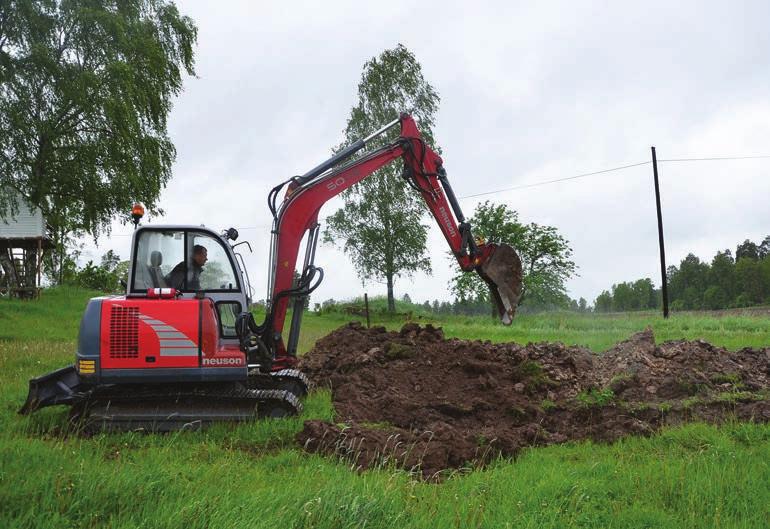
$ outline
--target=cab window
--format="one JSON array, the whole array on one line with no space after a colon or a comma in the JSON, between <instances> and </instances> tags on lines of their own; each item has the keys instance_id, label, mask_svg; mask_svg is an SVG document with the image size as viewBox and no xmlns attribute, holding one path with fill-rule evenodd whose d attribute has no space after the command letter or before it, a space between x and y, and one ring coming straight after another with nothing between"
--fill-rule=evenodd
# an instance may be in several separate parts
<instances>
[{"instance_id":1,"label":"cab window","mask_svg":"<svg viewBox=\"0 0 770 529\"><path fill-rule=\"evenodd\" d=\"M228 301L224 302L218 302L216 305L219 316L220 330L221 337L230 338L237 337L236 326L237 317L241 311L241 304L238 302L233 302Z\"/></svg>"},{"instance_id":2,"label":"cab window","mask_svg":"<svg viewBox=\"0 0 770 529\"><path fill-rule=\"evenodd\" d=\"M205 233L188 232L188 290L223 291L237 290L238 286L234 269L222 242Z\"/></svg>"},{"instance_id":3,"label":"cab window","mask_svg":"<svg viewBox=\"0 0 770 529\"><path fill-rule=\"evenodd\" d=\"M182 291L238 291L235 271L222 242L206 233L180 230L148 230L141 233L137 244L132 286L132 291L142 291L150 288L169 287Z\"/></svg>"},{"instance_id":4,"label":"cab window","mask_svg":"<svg viewBox=\"0 0 770 529\"><path fill-rule=\"evenodd\" d=\"M165 287L169 286L166 279L178 263L184 269L184 231L146 231L141 234L137 244L132 286L132 290L145 290L150 288Z\"/></svg>"}]
</instances>

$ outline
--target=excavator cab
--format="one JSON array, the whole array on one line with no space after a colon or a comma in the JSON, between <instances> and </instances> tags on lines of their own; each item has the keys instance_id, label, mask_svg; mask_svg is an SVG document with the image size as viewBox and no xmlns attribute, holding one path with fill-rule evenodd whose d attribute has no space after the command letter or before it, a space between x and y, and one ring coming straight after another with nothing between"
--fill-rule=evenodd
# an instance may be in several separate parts
<instances>
[{"instance_id":1,"label":"excavator cab","mask_svg":"<svg viewBox=\"0 0 770 529\"><path fill-rule=\"evenodd\" d=\"M229 294L228 298L236 298L245 297L246 278L235 253L224 237L202 227L178 226L150 226L139 228L135 235L128 295L144 294L148 288L173 288L183 295L193 295L201 290L207 294Z\"/></svg>"}]
</instances>

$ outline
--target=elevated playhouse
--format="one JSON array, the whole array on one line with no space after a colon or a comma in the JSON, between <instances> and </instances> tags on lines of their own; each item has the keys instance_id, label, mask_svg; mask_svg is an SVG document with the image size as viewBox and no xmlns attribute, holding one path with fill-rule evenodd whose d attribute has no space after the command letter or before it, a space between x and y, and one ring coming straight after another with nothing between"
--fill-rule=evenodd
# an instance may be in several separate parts
<instances>
[{"instance_id":1,"label":"elevated playhouse","mask_svg":"<svg viewBox=\"0 0 770 529\"><path fill-rule=\"evenodd\" d=\"M16 213L0 219L0 295L24 298L32 298L38 295L41 282L42 259L44 252L52 247L52 243L46 231L46 223L41 211L37 208L31 207L22 200L17 200L18 207Z\"/></svg>"}]
</instances>

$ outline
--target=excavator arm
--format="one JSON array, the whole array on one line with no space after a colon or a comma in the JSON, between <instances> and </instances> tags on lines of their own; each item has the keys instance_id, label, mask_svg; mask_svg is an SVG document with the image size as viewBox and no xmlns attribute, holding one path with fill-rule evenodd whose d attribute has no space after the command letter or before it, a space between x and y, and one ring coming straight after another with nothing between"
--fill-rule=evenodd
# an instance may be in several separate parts
<instances>
[{"instance_id":1,"label":"excavator arm","mask_svg":"<svg viewBox=\"0 0 770 529\"><path fill-rule=\"evenodd\" d=\"M521 293L521 263L517 254L509 245L478 242L473 238L470 225L465 219L447 178L442 159L423 140L411 116L403 113L399 118L369 136L353 144L304 175L291 178L273 189L267 199L274 217L270 258L271 264L268 291L268 313L263 325L251 325L252 350L257 350L256 341L264 354L272 352L272 370L294 366L304 298L319 285L324 273L313 264L319 230L318 217L320 209L326 202L395 160L403 160L405 182L419 192L437 222L462 270L479 273L488 285L503 323L510 325ZM402 132L396 141L343 165L344 161L365 147L368 142L398 124ZM292 286L301 242L306 233L307 243L301 277L297 285ZM285 345L282 335L288 307L293 298L295 303L290 334ZM277 196L285 186L286 190L282 203L277 205Z\"/></svg>"}]
</instances>

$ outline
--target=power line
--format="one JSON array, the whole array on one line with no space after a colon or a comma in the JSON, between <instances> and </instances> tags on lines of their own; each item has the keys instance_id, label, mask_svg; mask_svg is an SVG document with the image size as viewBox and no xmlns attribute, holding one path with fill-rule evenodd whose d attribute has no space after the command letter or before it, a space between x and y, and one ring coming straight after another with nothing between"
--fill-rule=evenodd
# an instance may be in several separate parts
<instances>
[{"instance_id":1,"label":"power line","mask_svg":"<svg viewBox=\"0 0 770 529\"><path fill-rule=\"evenodd\" d=\"M645 161L592 172L579 174L571 176L536 182L485 192L461 196L457 198L461 199L465 199L500 193L510 191L530 188L583 178L600 174L623 170L653 163L650 161ZM769 159L770 155L750 155L752 156L706 157L678 158L658 159L657 162L685 162L708 161L740 160L757 159ZM240 230L261 230L268 229L272 226L266 223L265 225L249 226L238 228ZM112 234L111 237L128 237L133 234Z\"/></svg>"},{"instance_id":2,"label":"power line","mask_svg":"<svg viewBox=\"0 0 770 529\"><path fill-rule=\"evenodd\" d=\"M677 162L700 161L709 161L732 160L759 159L763 159L770 158L770 155L756 155L754 156L747 156L725 157L713 157L691 158L679 158L663 159L659 159L658 162Z\"/></svg>"},{"instance_id":3,"label":"power line","mask_svg":"<svg viewBox=\"0 0 770 529\"><path fill-rule=\"evenodd\" d=\"M472 198L509 191L529 188L582 178L605 173L622 170L634 167L650 164L652 161L646 161L593 172L580 174L572 176L543 181L506 188L498 190L457 197L461 199ZM711 157L676 158L660 159L657 162L681 162L704 161L738 160L755 159L765 159L770 158L770 155L755 155L751 156Z\"/></svg>"},{"instance_id":4,"label":"power line","mask_svg":"<svg viewBox=\"0 0 770 529\"><path fill-rule=\"evenodd\" d=\"M650 164L650 161L643 161L645 162L640 162L593 172L580 174L572 176L526 184L497 190L458 197L458 198L463 199L470 198L509 191L534 187L560 182L567 181L610 172L617 171L639 166Z\"/></svg>"}]
</instances>

